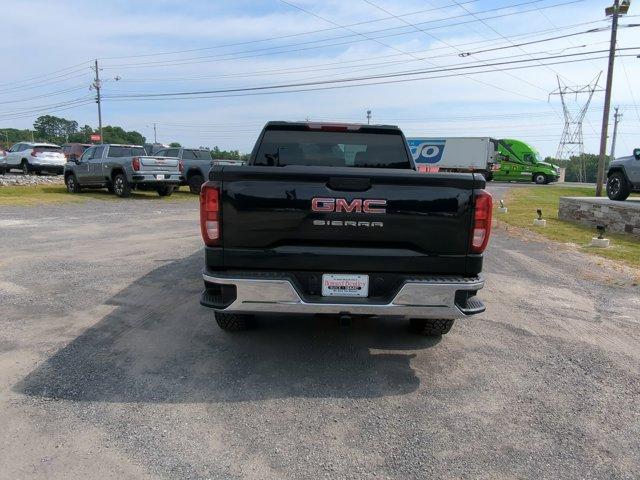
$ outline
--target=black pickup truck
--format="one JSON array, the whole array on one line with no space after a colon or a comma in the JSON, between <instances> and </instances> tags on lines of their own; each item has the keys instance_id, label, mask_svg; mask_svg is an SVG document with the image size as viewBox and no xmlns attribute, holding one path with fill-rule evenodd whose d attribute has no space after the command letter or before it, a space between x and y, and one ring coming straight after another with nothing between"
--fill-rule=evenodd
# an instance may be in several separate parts
<instances>
[{"instance_id":1,"label":"black pickup truck","mask_svg":"<svg viewBox=\"0 0 640 480\"><path fill-rule=\"evenodd\" d=\"M218 325L226 331L244 329L253 315L263 313L292 314L327 314L346 319L356 316L393 316L408 319L413 330L429 335L447 334L455 319L483 312L486 307L475 295L485 284L481 275L483 256L490 234L492 214L492 196L484 190L484 176L471 173L417 173L402 130L393 126L268 122L260 135L247 166L213 166L200 195L200 217L206 263L203 274L205 288L200 304L214 309Z\"/></svg>"}]
</instances>

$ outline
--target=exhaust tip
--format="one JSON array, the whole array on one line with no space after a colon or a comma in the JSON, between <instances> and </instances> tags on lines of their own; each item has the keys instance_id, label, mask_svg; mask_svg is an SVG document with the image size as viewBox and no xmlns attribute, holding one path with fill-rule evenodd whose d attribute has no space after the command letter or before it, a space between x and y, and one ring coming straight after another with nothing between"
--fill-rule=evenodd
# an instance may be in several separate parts
<instances>
[{"instance_id":1,"label":"exhaust tip","mask_svg":"<svg viewBox=\"0 0 640 480\"><path fill-rule=\"evenodd\" d=\"M339 324L341 328L350 328L352 324L352 318L350 315L346 314L341 314L339 317Z\"/></svg>"}]
</instances>

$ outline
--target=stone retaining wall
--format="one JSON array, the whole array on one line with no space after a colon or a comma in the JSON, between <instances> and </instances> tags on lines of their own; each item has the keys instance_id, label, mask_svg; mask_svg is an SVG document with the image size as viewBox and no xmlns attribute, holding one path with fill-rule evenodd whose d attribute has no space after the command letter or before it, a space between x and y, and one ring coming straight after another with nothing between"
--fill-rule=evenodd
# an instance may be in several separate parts
<instances>
[{"instance_id":1,"label":"stone retaining wall","mask_svg":"<svg viewBox=\"0 0 640 480\"><path fill-rule=\"evenodd\" d=\"M633 198L623 202L612 201L607 198L579 197L561 197L559 204L559 219L577 222L581 224L590 226L605 225L608 231L616 233L626 233L640 236L640 198Z\"/></svg>"}]
</instances>

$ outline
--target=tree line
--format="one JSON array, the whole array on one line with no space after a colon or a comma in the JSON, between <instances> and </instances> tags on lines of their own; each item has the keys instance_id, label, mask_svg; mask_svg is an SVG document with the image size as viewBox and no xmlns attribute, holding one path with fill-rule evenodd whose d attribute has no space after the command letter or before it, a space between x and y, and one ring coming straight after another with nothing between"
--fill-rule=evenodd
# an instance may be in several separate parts
<instances>
[{"instance_id":1,"label":"tree line","mask_svg":"<svg viewBox=\"0 0 640 480\"><path fill-rule=\"evenodd\" d=\"M49 115L44 115L39 117L34 121L33 130L10 128L0 128L0 148L9 149L13 144L23 141L37 141L57 144L72 143L93 143L90 138L92 134L98 134L97 130L88 125L80 127L77 121ZM102 128L103 143L113 143L137 145L144 145L147 139L140 133L134 130L127 131L121 127L108 125ZM235 159L244 160L248 158L248 154L243 154L236 150L224 150L216 146L212 148L206 147L198 147L210 151L213 159ZM177 142L171 142L170 146L177 147L182 146Z\"/></svg>"},{"instance_id":2,"label":"tree line","mask_svg":"<svg viewBox=\"0 0 640 480\"><path fill-rule=\"evenodd\" d=\"M551 163L559 166L565 169L565 181L570 182L580 182L595 183L597 180L597 168L599 156L595 154L586 153L581 156L573 156L566 160L561 160L550 157L545 157L545 162ZM609 156L605 157L605 172L609 164L610 160Z\"/></svg>"}]
</instances>

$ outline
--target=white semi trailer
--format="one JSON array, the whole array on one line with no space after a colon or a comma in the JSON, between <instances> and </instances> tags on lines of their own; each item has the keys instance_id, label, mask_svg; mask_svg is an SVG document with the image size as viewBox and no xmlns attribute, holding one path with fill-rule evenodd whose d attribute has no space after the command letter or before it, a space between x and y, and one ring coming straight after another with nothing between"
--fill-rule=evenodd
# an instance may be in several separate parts
<instances>
[{"instance_id":1,"label":"white semi trailer","mask_svg":"<svg viewBox=\"0 0 640 480\"><path fill-rule=\"evenodd\" d=\"M491 180L493 171L499 168L498 140L487 137L445 137L441 138L423 137L409 137L407 140L414 160L419 171L476 172L483 173L487 180Z\"/></svg>"}]
</instances>

